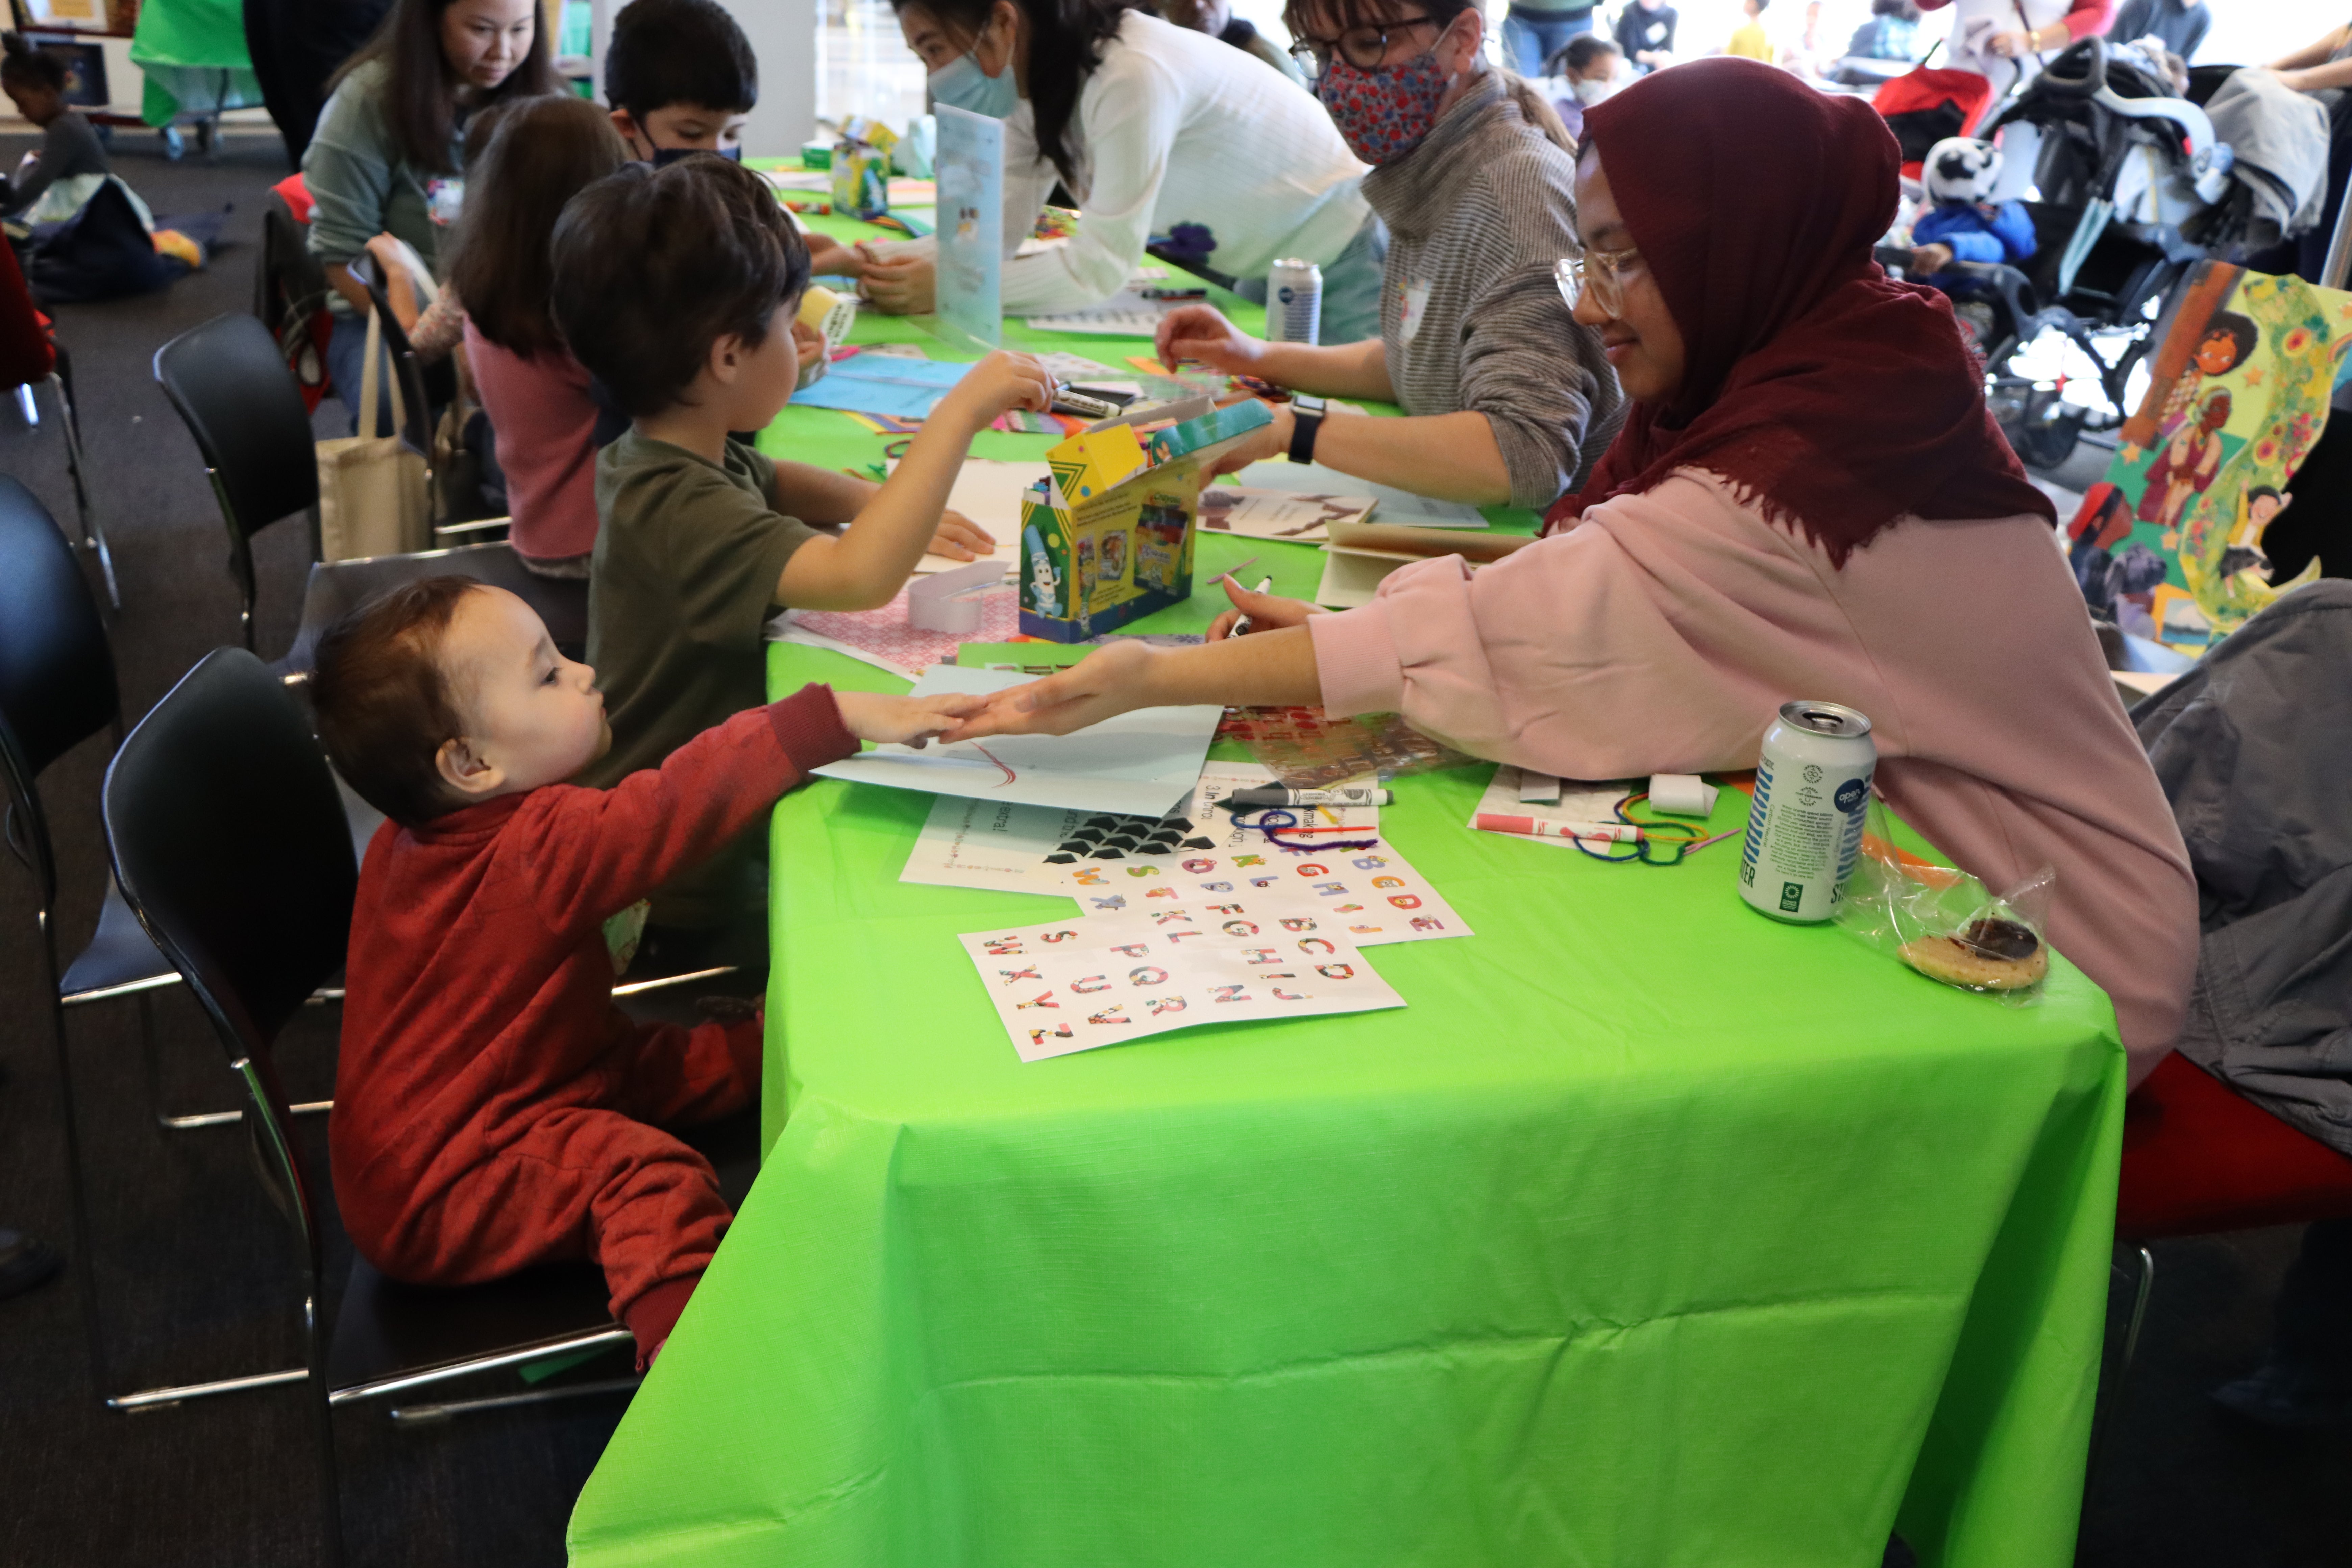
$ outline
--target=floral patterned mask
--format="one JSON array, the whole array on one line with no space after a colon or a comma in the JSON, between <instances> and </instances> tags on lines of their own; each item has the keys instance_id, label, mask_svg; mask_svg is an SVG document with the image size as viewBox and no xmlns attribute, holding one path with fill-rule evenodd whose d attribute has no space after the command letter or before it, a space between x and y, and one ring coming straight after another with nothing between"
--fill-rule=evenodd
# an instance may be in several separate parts
<instances>
[{"instance_id":1,"label":"floral patterned mask","mask_svg":"<svg viewBox=\"0 0 2352 1568\"><path fill-rule=\"evenodd\" d=\"M1336 55L1322 68L1315 90L1352 153L1367 163L1384 165L1405 158L1428 137L1438 117L1438 103L1454 79L1441 68L1433 49L1393 68L1362 69Z\"/></svg>"}]
</instances>

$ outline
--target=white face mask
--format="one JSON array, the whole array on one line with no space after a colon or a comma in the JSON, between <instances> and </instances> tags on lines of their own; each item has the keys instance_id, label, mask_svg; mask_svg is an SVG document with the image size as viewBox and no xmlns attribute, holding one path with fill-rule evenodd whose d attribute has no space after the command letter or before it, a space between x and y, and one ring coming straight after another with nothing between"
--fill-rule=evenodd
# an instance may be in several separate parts
<instances>
[{"instance_id":1,"label":"white face mask","mask_svg":"<svg viewBox=\"0 0 2352 1568\"><path fill-rule=\"evenodd\" d=\"M1588 107L1601 102L1614 92L1614 83L1609 79L1577 79L1574 83L1574 94L1580 103Z\"/></svg>"}]
</instances>

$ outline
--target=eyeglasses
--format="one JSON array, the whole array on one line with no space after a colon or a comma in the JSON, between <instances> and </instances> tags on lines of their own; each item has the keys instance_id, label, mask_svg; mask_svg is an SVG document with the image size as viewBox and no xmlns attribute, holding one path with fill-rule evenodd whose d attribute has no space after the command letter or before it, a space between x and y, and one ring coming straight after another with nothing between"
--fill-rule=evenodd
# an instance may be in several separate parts
<instances>
[{"instance_id":1,"label":"eyeglasses","mask_svg":"<svg viewBox=\"0 0 2352 1568\"><path fill-rule=\"evenodd\" d=\"M1409 28L1433 24L1436 19L1425 15L1349 29L1336 40L1301 38L1289 52L1311 79L1318 79L1336 54L1353 68L1367 70L1377 68L1385 61L1391 36Z\"/></svg>"},{"instance_id":2,"label":"eyeglasses","mask_svg":"<svg viewBox=\"0 0 2352 1568\"><path fill-rule=\"evenodd\" d=\"M1576 257L1560 258L1555 265L1555 280L1560 295L1572 311L1585 289L1589 286L1598 305L1610 318L1622 317L1624 273L1641 260L1638 249L1628 248L1615 251L1592 250Z\"/></svg>"}]
</instances>

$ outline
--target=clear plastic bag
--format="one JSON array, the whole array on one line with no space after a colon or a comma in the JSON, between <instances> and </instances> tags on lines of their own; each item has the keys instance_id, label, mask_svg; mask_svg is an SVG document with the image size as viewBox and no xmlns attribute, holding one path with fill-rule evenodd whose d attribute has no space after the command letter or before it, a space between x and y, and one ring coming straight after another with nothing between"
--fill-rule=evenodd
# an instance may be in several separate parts
<instances>
[{"instance_id":1,"label":"clear plastic bag","mask_svg":"<svg viewBox=\"0 0 2352 1568\"><path fill-rule=\"evenodd\" d=\"M2041 996L2048 966L2047 918L2057 873L2046 865L1997 895L1977 878L1949 868L1922 864L1904 858L1882 832L1867 835L1842 898L1835 921L1851 935L1927 977L1957 988L1997 994L2009 1005L2031 1005Z\"/></svg>"}]
</instances>

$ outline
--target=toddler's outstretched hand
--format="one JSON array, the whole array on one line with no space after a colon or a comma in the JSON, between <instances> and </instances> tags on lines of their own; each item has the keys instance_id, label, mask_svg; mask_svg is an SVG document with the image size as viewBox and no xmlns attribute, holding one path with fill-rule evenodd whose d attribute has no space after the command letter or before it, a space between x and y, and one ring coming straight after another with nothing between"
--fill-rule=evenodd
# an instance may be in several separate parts
<instances>
[{"instance_id":1,"label":"toddler's outstretched hand","mask_svg":"<svg viewBox=\"0 0 2352 1568\"><path fill-rule=\"evenodd\" d=\"M842 690L835 690L835 700L845 727L860 739L879 743L898 742L921 748L929 739L955 727L959 721L983 707L987 699L977 694L942 694L926 698Z\"/></svg>"}]
</instances>

